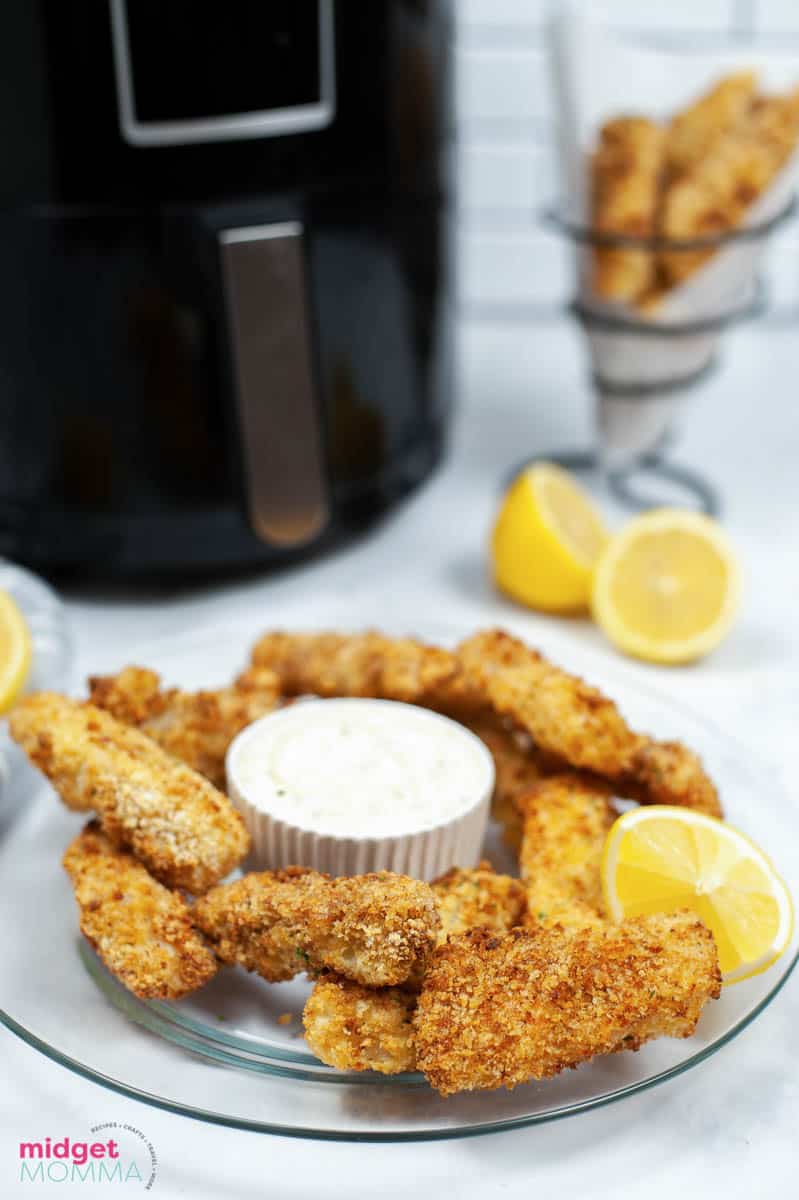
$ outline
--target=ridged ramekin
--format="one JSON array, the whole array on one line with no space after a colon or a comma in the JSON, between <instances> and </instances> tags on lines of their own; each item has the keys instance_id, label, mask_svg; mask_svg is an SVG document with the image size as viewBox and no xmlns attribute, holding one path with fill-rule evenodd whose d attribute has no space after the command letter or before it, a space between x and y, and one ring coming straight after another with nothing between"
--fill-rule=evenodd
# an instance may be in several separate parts
<instances>
[{"instance_id":1,"label":"ridged ramekin","mask_svg":"<svg viewBox=\"0 0 799 1200\"><path fill-rule=\"evenodd\" d=\"M389 836L336 836L293 824L253 802L237 771L237 759L250 738L257 737L259 728L268 722L280 719L281 710L268 714L243 730L229 747L226 760L228 794L242 815L252 838L252 849L245 866L255 870L277 869L294 865L308 867L334 875L348 875L387 870L430 881L454 866L471 867L480 860L494 784L494 764L491 754L481 740L464 727L436 713L416 708L432 721L445 722L476 749L481 768L475 779L474 801L448 820ZM394 702L372 701L382 706Z\"/></svg>"}]
</instances>

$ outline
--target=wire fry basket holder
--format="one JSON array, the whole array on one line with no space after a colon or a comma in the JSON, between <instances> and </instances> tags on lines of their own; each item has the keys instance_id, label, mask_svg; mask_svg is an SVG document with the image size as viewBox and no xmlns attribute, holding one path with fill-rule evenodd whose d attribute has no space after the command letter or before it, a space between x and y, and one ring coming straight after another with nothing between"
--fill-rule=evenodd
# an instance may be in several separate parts
<instances>
[{"instance_id":1,"label":"wire fry basket holder","mask_svg":"<svg viewBox=\"0 0 799 1200\"><path fill-rule=\"evenodd\" d=\"M722 334L740 323L760 317L768 308L762 283L753 268L747 280L732 293L704 308L690 321L638 316L593 297L586 286L567 308L581 327L590 351L592 388L596 404L597 446L594 450L548 454L546 458L573 470L600 470L611 492L626 508L647 509L665 501L646 489L645 477L679 490L694 507L711 515L719 515L722 500L714 486L700 473L674 463L667 457L675 439L674 420L692 392L714 374L720 363L719 345ZM750 245L757 251L798 209L794 194L780 210L760 222L684 240L598 231L551 208L543 219L571 242L578 254L596 248L631 249L672 254Z\"/></svg>"}]
</instances>

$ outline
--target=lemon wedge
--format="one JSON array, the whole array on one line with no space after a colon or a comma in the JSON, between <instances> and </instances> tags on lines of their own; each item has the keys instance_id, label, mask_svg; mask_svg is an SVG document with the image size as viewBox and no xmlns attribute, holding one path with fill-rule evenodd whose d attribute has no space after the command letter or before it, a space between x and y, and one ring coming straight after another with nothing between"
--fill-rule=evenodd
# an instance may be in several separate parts
<instances>
[{"instance_id":1,"label":"lemon wedge","mask_svg":"<svg viewBox=\"0 0 799 1200\"><path fill-rule=\"evenodd\" d=\"M734 983L764 971L778 959L790 942L793 928L793 911L790 894L766 855L739 831L717 819L697 812L670 806L650 806L630 810L617 819L608 834L602 858L602 886L608 912L615 920L647 913L665 913L688 909L696 913L713 933L717 945L724 984Z\"/></svg>"},{"instance_id":2,"label":"lemon wedge","mask_svg":"<svg viewBox=\"0 0 799 1200\"><path fill-rule=\"evenodd\" d=\"M592 588L592 615L609 639L622 651L647 661L674 664L696 660L714 649L729 631L737 610L740 591L740 576L734 552L719 525L707 516L683 510L661 508L634 519L608 543L598 561Z\"/></svg>"},{"instance_id":3,"label":"lemon wedge","mask_svg":"<svg viewBox=\"0 0 799 1200\"><path fill-rule=\"evenodd\" d=\"M8 593L0 590L0 714L7 712L23 687L29 671L31 658L31 640L26 622L18 606Z\"/></svg>"},{"instance_id":4,"label":"lemon wedge","mask_svg":"<svg viewBox=\"0 0 799 1200\"><path fill-rule=\"evenodd\" d=\"M532 608L553 612L584 611L589 606L592 574L597 559L608 538L607 530L587 495L565 471L552 464L538 463L522 472L507 491L493 529L491 547L494 575L498 587L514 599Z\"/></svg>"}]
</instances>

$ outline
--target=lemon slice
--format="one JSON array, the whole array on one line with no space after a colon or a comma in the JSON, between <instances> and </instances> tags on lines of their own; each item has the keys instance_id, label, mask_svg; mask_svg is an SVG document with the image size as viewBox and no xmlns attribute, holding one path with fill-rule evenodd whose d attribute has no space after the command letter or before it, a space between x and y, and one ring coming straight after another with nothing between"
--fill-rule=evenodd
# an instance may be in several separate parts
<instances>
[{"instance_id":1,"label":"lemon slice","mask_svg":"<svg viewBox=\"0 0 799 1200\"><path fill-rule=\"evenodd\" d=\"M0 714L8 711L22 688L28 675L31 658L31 644L28 628L20 609L8 593L0 591Z\"/></svg>"},{"instance_id":2,"label":"lemon slice","mask_svg":"<svg viewBox=\"0 0 799 1200\"><path fill-rule=\"evenodd\" d=\"M545 611L562 612L584 610L589 606L591 577L595 563L608 538L607 530L587 495L566 472L551 464L540 463L521 472L506 493L493 529L491 548L495 580L500 589L527 606Z\"/></svg>"},{"instance_id":3,"label":"lemon slice","mask_svg":"<svg viewBox=\"0 0 799 1200\"><path fill-rule=\"evenodd\" d=\"M716 647L730 629L739 603L740 579L734 552L718 524L706 516L683 510L661 508L636 518L608 543L597 564L592 591L593 616L607 636L622 651L651 662L678 663L695 660Z\"/></svg>"},{"instance_id":4,"label":"lemon slice","mask_svg":"<svg viewBox=\"0 0 799 1200\"><path fill-rule=\"evenodd\" d=\"M665 913L688 909L696 913L711 930L716 940L724 983L734 983L763 971L778 959L792 939L793 909L787 888L764 853L740 832L720 820L694 811L668 806L634 808L618 818L607 835L602 862L602 884L607 910L614 920L646 913Z\"/></svg>"}]
</instances>

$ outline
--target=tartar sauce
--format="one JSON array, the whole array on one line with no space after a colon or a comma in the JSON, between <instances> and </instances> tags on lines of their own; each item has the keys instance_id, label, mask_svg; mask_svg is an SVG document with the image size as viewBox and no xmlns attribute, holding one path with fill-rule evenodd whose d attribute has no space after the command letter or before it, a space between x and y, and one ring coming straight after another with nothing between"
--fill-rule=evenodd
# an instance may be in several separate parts
<instances>
[{"instance_id":1,"label":"tartar sauce","mask_svg":"<svg viewBox=\"0 0 799 1200\"><path fill-rule=\"evenodd\" d=\"M493 765L489 752L474 735L446 717L402 703L350 698L302 701L259 720L239 737L228 759L228 772L251 805L282 821L328 836L382 838L436 827L469 810L492 785Z\"/></svg>"}]
</instances>

